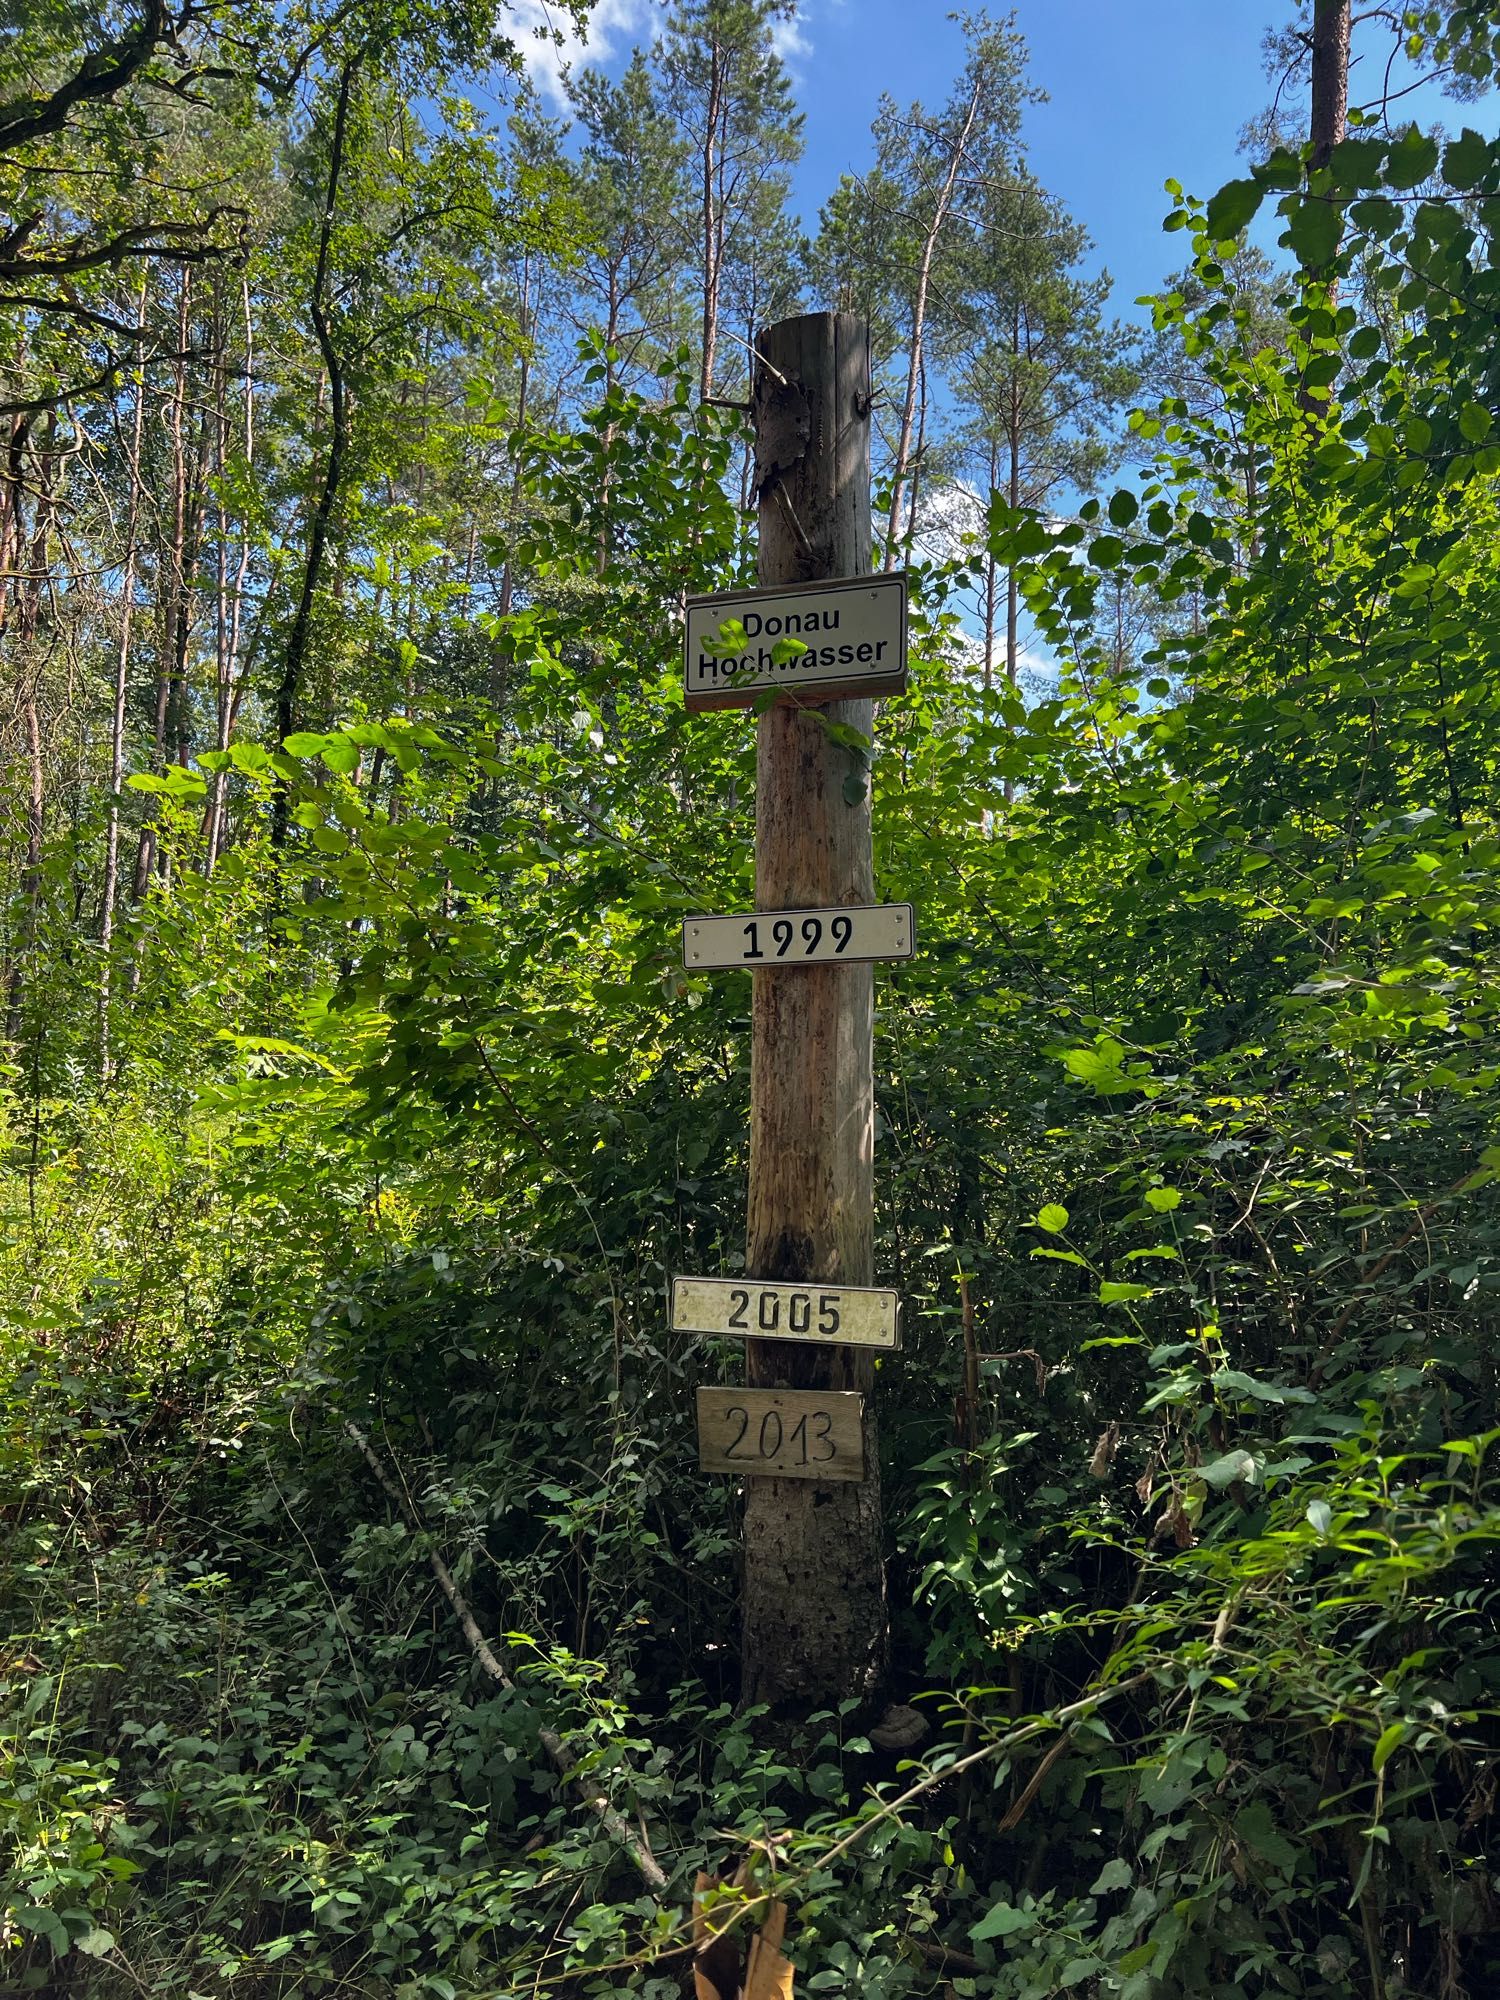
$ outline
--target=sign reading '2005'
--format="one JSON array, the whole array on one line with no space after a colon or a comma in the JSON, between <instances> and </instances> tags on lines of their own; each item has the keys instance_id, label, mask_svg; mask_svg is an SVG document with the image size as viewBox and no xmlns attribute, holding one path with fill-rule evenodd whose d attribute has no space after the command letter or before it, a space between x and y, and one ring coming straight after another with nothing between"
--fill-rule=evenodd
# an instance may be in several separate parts
<instances>
[{"instance_id":1,"label":"sign reading '2005'","mask_svg":"<svg viewBox=\"0 0 1500 2000\"><path fill-rule=\"evenodd\" d=\"M672 1324L675 1330L744 1338L814 1341L890 1350L900 1347L900 1302L896 1291L818 1283L793 1284L744 1279L676 1277L672 1284Z\"/></svg>"}]
</instances>

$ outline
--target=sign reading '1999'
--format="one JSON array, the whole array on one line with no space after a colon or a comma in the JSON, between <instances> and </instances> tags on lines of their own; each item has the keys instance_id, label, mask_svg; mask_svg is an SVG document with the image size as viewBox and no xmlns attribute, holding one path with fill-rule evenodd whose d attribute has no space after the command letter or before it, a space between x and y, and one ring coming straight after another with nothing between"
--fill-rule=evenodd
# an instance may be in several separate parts
<instances>
[{"instance_id":1,"label":"sign reading '1999'","mask_svg":"<svg viewBox=\"0 0 1500 2000\"><path fill-rule=\"evenodd\" d=\"M863 1478L863 1397L858 1392L701 1388L696 1392L700 1465L707 1472L858 1482Z\"/></svg>"},{"instance_id":2,"label":"sign reading '1999'","mask_svg":"<svg viewBox=\"0 0 1500 2000\"><path fill-rule=\"evenodd\" d=\"M688 970L734 969L904 959L913 956L915 931L913 906L902 903L686 918L683 925L683 963Z\"/></svg>"},{"instance_id":3,"label":"sign reading '1999'","mask_svg":"<svg viewBox=\"0 0 1500 2000\"><path fill-rule=\"evenodd\" d=\"M674 1330L746 1338L815 1341L893 1350L900 1346L900 1296L893 1290L812 1283L794 1284L738 1279L674 1277L672 1284L672 1323Z\"/></svg>"}]
</instances>

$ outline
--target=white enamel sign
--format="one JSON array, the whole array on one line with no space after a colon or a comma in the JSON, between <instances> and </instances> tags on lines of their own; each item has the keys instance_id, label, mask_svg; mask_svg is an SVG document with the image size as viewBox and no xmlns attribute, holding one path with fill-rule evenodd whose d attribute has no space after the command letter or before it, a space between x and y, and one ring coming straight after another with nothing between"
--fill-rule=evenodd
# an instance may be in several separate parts
<instances>
[{"instance_id":1,"label":"white enamel sign","mask_svg":"<svg viewBox=\"0 0 1500 2000\"><path fill-rule=\"evenodd\" d=\"M672 1284L672 1325L674 1330L745 1338L817 1341L891 1350L900 1347L900 1300L896 1291L818 1283L790 1284L748 1279L674 1277Z\"/></svg>"},{"instance_id":2,"label":"white enamel sign","mask_svg":"<svg viewBox=\"0 0 1500 2000\"><path fill-rule=\"evenodd\" d=\"M748 706L773 689L817 703L852 694L892 694L906 685L907 591L904 572L885 575L690 597L686 605L685 698L689 711Z\"/></svg>"},{"instance_id":3,"label":"white enamel sign","mask_svg":"<svg viewBox=\"0 0 1500 2000\"><path fill-rule=\"evenodd\" d=\"M683 964L690 971L906 959L914 955L914 907L900 904L689 917L683 924Z\"/></svg>"}]
</instances>

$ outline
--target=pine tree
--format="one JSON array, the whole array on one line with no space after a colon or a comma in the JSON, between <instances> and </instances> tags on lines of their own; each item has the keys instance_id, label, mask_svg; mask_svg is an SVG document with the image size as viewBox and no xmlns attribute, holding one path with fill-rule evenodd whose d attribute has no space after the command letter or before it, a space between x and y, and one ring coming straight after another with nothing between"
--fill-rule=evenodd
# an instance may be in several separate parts
<instances>
[{"instance_id":1,"label":"pine tree","mask_svg":"<svg viewBox=\"0 0 1500 2000\"><path fill-rule=\"evenodd\" d=\"M684 332L681 279L694 263L694 226L688 145L660 96L647 58L637 49L618 84L591 67L568 77L568 95L583 141L576 180L586 235L581 257L580 306L603 337L606 351L606 390L648 350L672 347Z\"/></svg>"},{"instance_id":2,"label":"pine tree","mask_svg":"<svg viewBox=\"0 0 1500 2000\"><path fill-rule=\"evenodd\" d=\"M986 176L974 189L971 230L953 256L953 293L940 340L965 417L960 434L963 460L984 493L1002 492L1012 508L1043 505L1058 488L1096 479L1111 455L1111 419L1138 380L1125 329L1106 320L1109 276L1085 277L1077 269L1089 249L1088 235L1019 163ZM997 643L999 580L993 555L987 555L983 603L985 683L991 682ZM1006 676L1015 682L1019 655L1019 590L1013 567L1005 576L1004 656Z\"/></svg>"},{"instance_id":3,"label":"pine tree","mask_svg":"<svg viewBox=\"0 0 1500 2000\"><path fill-rule=\"evenodd\" d=\"M787 170L801 156L803 116L794 109L790 80L774 45L774 24L795 11L786 0L686 0L670 16L659 57L669 103L690 145L698 207L701 332L700 395L707 399L714 394L730 246L749 217L757 217L762 230L785 201Z\"/></svg>"}]
</instances>

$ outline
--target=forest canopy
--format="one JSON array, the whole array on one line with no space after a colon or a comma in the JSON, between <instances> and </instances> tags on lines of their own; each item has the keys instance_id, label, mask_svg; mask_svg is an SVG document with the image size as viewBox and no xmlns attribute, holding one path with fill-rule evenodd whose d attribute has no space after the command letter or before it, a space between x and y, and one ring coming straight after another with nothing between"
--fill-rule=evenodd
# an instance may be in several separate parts
<instances>
[{"instance_id":1,"label":"forest canopy","mask_svg":"<svg viewBox=\"0 0 1500 2000\"><path fill-rule=\"evenodd\" d=\"M1027 148L1043 88L1017 16L964 15L945 96L874 103L867 159L799 217L793 179L819 104L791 73L783 0L675 0L649 43L538 92L532 8L432 0L26 0L0 17L0 1991L100 1999L419 2000L694 1993L709 1984L733 2000L741 1952L780 1904L798 1993L1104 2000L1484 2000L1500 1978L1497 1300L1499 1296L1500 142L1488 135L1500 7L1307 0L1267 37L1267 100L1226 186L1173 184L1149 326L1132 316ZM743 1484L699 1469L694 1391L742 1378L744 1342L674 1327L670 1279L745 1275L752 982L683 964L685 917L756 909L757 714L684 709L684 603L757 581L754 385L764 328L826 310L869 325L873 570L907 575L910 677L866 734L813 707L801 717L872 824L877 899L916 908L916 951L875 975L874 1268L902 1296L903 1346L872 1363L888 1646L870 1683L791 1702L757 1684L742 1622Z\"/></svg>"}]
</instances>

